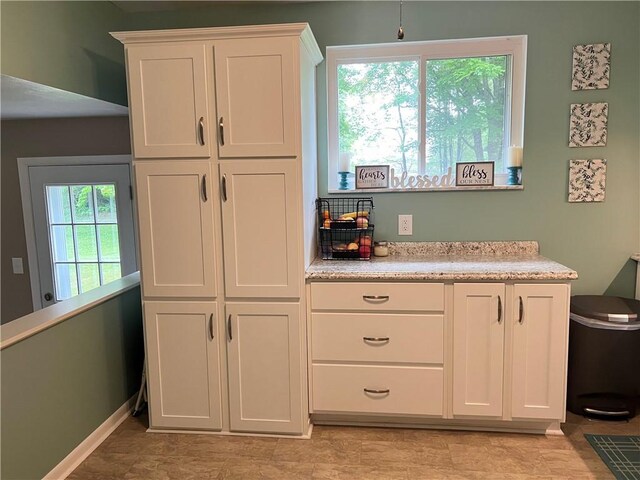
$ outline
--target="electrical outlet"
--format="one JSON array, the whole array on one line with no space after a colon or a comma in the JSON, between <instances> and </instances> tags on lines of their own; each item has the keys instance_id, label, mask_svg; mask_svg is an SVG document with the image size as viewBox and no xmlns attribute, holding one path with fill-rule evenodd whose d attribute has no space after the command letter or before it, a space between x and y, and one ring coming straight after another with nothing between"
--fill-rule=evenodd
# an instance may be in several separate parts
<instances>
[{"instance_id":1,"label":"electrical outlet","mask_svg":"<svg viewBox=\"0 0 640 480\"><path fill-rule=\"evenodd\" d=\"M412 215L398 215L398 235L412 235Z\"/></svg>"}]
</instances>

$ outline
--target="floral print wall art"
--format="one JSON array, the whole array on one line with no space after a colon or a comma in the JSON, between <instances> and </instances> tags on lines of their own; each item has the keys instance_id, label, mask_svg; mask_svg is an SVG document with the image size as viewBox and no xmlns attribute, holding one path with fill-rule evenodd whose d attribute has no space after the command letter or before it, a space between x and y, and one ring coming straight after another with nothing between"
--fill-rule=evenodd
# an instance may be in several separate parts
<instances>
[{"instance_id":1,"label":"floral print wall art","mask_svg":"<svg viewBox=\"0 0 640 480\"><path fill-rule=\"evenodd\" d=\"M570 160L569 169L569 181L568 202L603 202L605 198L606 166L607 163L605 159L591 159L589 160Z\"/></svg>"},{"instance_id":2,"label":"floral print wall art","mask_svg":"<svg viewBox=\"0 0 640 480\"><path fill-rule=\"evenodd\" d=\"M569 147L588 147L605 146L607 142L608 103L585 103L581 104L571 104L570 129Z\"/></svg>"},{"instance_id":3,"label":"floral print wall art","mask_svg":"<svg viewBox=\"0 0 640 480\"><path fill-rule=\"evenodd\" d=\"M600 43L598 44L575 45L573 49L572 82L571 86L572 90L608 89L609 84L611 43Z\"/></svg>"}]
</instances>

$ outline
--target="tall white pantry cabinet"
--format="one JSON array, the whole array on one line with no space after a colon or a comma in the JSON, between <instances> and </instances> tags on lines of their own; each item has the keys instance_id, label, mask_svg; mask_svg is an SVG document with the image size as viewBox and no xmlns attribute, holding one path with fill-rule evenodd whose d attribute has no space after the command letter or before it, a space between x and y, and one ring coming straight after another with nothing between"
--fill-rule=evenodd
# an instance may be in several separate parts
<instances>
[{"instance_id":1,"label":"tall white pantry cabinet","mask_svg":"<svg viewBox=\"0 0 640 480\"><path fill-rule=\"evenodd\" d=\"M314 215L316 192L315 67L323 58L307 23L294 24L112 33L125 45L140 246L146 356L150 410L150 428L305 435L309 427L307 388L304 271L315 255Z\"/></svg>"}]
</instances>

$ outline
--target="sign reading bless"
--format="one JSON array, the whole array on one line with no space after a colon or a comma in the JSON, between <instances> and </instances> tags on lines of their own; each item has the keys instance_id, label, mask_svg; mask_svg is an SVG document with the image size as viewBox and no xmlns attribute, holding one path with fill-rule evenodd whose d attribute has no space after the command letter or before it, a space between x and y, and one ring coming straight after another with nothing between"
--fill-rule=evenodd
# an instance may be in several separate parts
<instances>
[{"instance_id":1,"label":"sign reading bless","mask_svg":"<svg viewBox=\"0 0 640 480\"><path fill-rule=\"evenodd\" d=\"M494 168L495 162L491 161L489 162L460 163L456 163L456 186L494 186Z\"/></svg>"}]
</instances>

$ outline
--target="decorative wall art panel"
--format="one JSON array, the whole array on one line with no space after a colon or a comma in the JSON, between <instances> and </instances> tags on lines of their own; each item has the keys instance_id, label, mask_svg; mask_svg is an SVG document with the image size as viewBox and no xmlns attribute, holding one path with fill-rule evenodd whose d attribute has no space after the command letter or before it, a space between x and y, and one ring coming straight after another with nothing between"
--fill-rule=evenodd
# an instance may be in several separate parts
<instances>
[{"instance_id":1,"label":"decorative wall art panel","mask_svg":"<svg viewBox=\"0 0 640 480\"><path fill-rule=\"evenodd\" d=\"M606 166L607 162L603 159L591 159L589 160L570 160L569 167L569 177L568 202L603 202L605 198Z\"/></svg>"},{"instance_id":2,"label":"decorative wall art panel","mask_svg":"<svg viewBox=\"0 0 640 480\"><path fill-rule=\"evenodd\" d=\"M573 49L572 82L571 86L572 90L608 89L609 85L611 43L600 43L598 44L576 45Z\"/></svg>"},{"instance_id":3,"label":"decorative wall art panel","mask_svg":"<svg viewBox=\"0 0 640 480\"><path fill-rule=\"evenodd\" d=\"M570 127L569 147L584 147L605 146L607 142L608 103L586 103L582 104L571 104Z\"/></svg>"}]
</instances>

